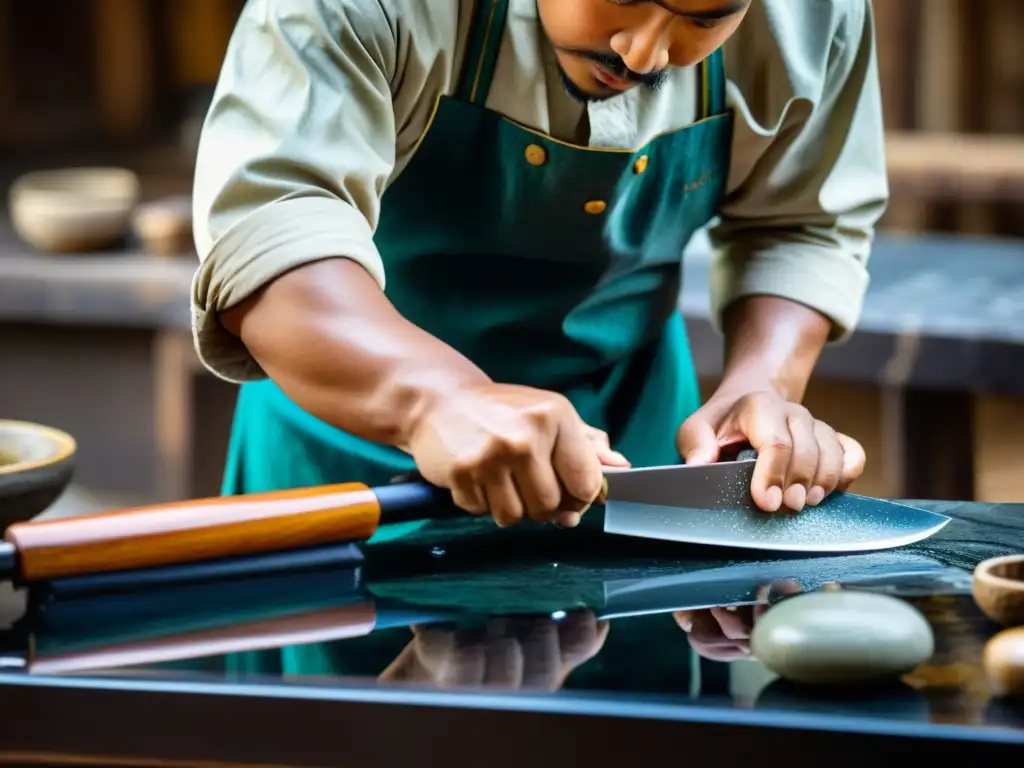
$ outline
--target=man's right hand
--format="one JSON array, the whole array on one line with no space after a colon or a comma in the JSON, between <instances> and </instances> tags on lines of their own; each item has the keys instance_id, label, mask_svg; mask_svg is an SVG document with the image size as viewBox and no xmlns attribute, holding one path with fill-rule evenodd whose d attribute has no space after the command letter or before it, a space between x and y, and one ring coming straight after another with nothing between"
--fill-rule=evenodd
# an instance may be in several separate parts
<instances>
[{"instance_id":1,"label":"man's right hand","mask_svg":"<svg viewBox=\"0 0 1024 768\"><path fill-rule=\"evenodd\" d=\"M629 467L627 459L610 448L606 434L584 423L568 399L559 394L531 388L489 382L472 385L435 402L419 419L407 445L422 476L433 484L451 490L456 505L475 515L491 514L498 526L512 526L527 518L540 523L553 522L564 527L574 527L599 494L602 486L602 466Z\"/></svg>"}]
</instances>

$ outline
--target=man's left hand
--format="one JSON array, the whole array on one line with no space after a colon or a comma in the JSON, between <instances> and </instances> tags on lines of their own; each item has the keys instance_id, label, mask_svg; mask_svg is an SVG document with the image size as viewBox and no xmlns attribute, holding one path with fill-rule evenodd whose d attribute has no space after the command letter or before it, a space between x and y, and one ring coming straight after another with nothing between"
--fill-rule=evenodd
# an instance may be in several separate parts
<instances>
[{"instance_id":1,"label":"man's left hand","mask_svg":"<svg viewBox=\"0 0 1024 768\"><path fill-rule=\"evenodd\" d=\"M690 466L717 462L723 449L748 443L759 453L750 490L758 507L767 512L800 511L807 505L816 506L836 489L843 490L863 473L866 453L858 442L814 418L804 406L788 401L771 391L756 391L737 395L720 391L681 425L676 443L682 456Z\"/></svg>"}]
</instances>

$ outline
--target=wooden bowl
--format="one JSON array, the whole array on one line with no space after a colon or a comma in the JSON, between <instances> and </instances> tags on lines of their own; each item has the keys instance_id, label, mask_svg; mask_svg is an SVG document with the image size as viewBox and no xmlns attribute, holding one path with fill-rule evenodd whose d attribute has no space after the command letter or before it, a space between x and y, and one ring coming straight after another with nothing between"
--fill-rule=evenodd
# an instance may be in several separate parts
<instances>
[{"instance_id":1,"label":"wooden bowl","mask_svg":"<svg viewBox=\"0 0 1024 768\"><path fill-rule=\"evenodd\" d=\"M975 601L985 614L993 620L1007 627L1014 627L1024 625L1024 555L1013 555L995 558L981 562L974 570L972 588Z\"/></svg>"},{"instance_id":2,"label":"wooden bowl","mask_svg":"<svg viewBox=\"0 0 1024 768\"><path fill-rule=\"evenodd\" d=\"M0 532L15 523L29 520L47 509L61 494L70 482L73 473L76 450L76 442L71 436L57 429L26 422L0 420Z\"/></svg>"},{"instance_id":3,"label":"wooden bowl","mask_svg":"<svg viewBox=\"0 0 1024 768\"><path fill-rule=\"evenodd\" d=\"M992 691L995 695L1015 698L1024 697L1024 627L1004 630L988 641L983 652L983 666Z\"/></svg>"},{"instance_id":4,"label":"wooden bowl","mask_svg":"<svg viewBox=\"0 0 1024 768\"><path fill-rule=\"evenodd\" d=\"M156 255L167 256L185 253L191 253L194 259L194 243L192 229L192 219L191 198L187 196L176 196L153 201L138 206L132 217L133 232L145 251Z\"/></svg>"},{"instance_id":5,"label":"wooden bowl","mask_svg":"<svg viewBox=\"0 0 1024 768\"><path fill-rule=\"evenodd\" d=\"M132 171L118 168L76 168L72 169L38 171L21 176L12 184L9 194L10 213L13 226L19 237L37 249L54 252L86 252L104 249L123 239L129 231L130 215L139 200L139 179Z\"/></svg>"}]
</instances>

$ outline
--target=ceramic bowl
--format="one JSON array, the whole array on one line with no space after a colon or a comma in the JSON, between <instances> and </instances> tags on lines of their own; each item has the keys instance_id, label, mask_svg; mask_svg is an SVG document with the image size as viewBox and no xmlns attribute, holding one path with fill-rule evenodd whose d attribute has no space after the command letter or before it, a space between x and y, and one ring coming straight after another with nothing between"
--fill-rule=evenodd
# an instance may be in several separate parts
<instances>
[{"instance_id":1,"label":"ceramic bowl","mask_svg":"<svg viewBox=\"0 0 1024 768\"><path fill-rule=\"evenodd\" d=\"M993 620L1007 627L1024 626L1024 555L1013 555L986 560L979 564L974 571L972 587L975 601L985 614Z\"/></svg>"},{"instance_id":2,"label":"ceramic bowl","mask_svg":"<svg viewBox=\"0 0 1024 768\"><path fill-rule=\"evenodd\" d=\"M75 168L33 172L20 177L12 184L9 194L10 215L14 229L20 238L39 250L55 252L86 252L104 249L117 243L127 235L130 225L130 216L139 199L139 179L132 171L119 168Z\"/></svg>"},{"instance_id":3,"label":"ceramic bowl","mask_svg":"<svg viewBox=\"0 0 1024 768\"><path fill-rule=\"evenodd\" d=\"M49 507L67 487L73 475L76 443L71 436L57 429L26 422L0 420L0 533L10 525L31 519Z\"/></svg>"}]
</instances>

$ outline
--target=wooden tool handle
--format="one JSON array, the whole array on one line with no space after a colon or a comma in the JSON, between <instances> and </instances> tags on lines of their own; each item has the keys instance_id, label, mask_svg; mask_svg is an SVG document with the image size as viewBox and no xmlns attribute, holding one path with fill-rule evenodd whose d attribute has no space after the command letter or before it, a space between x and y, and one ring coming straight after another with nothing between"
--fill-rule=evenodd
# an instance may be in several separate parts
<instances>
[{"instance_id":1,"label":"wooden tool handle","mask_svg":"<svg viewBox=\"0 0 1024 768\"><path fill-rule=\"evenodd\" d=\"M9 528L4 538L18 549L19 572L23 581L39 581L84 574L126 570L252 554L339 542L362 541L373 535L381 521L381 504L374 490L361 483L345 484L231 497L213 498L128 509L73 518L16 524Z\"/></svg>"}]
</instances>

